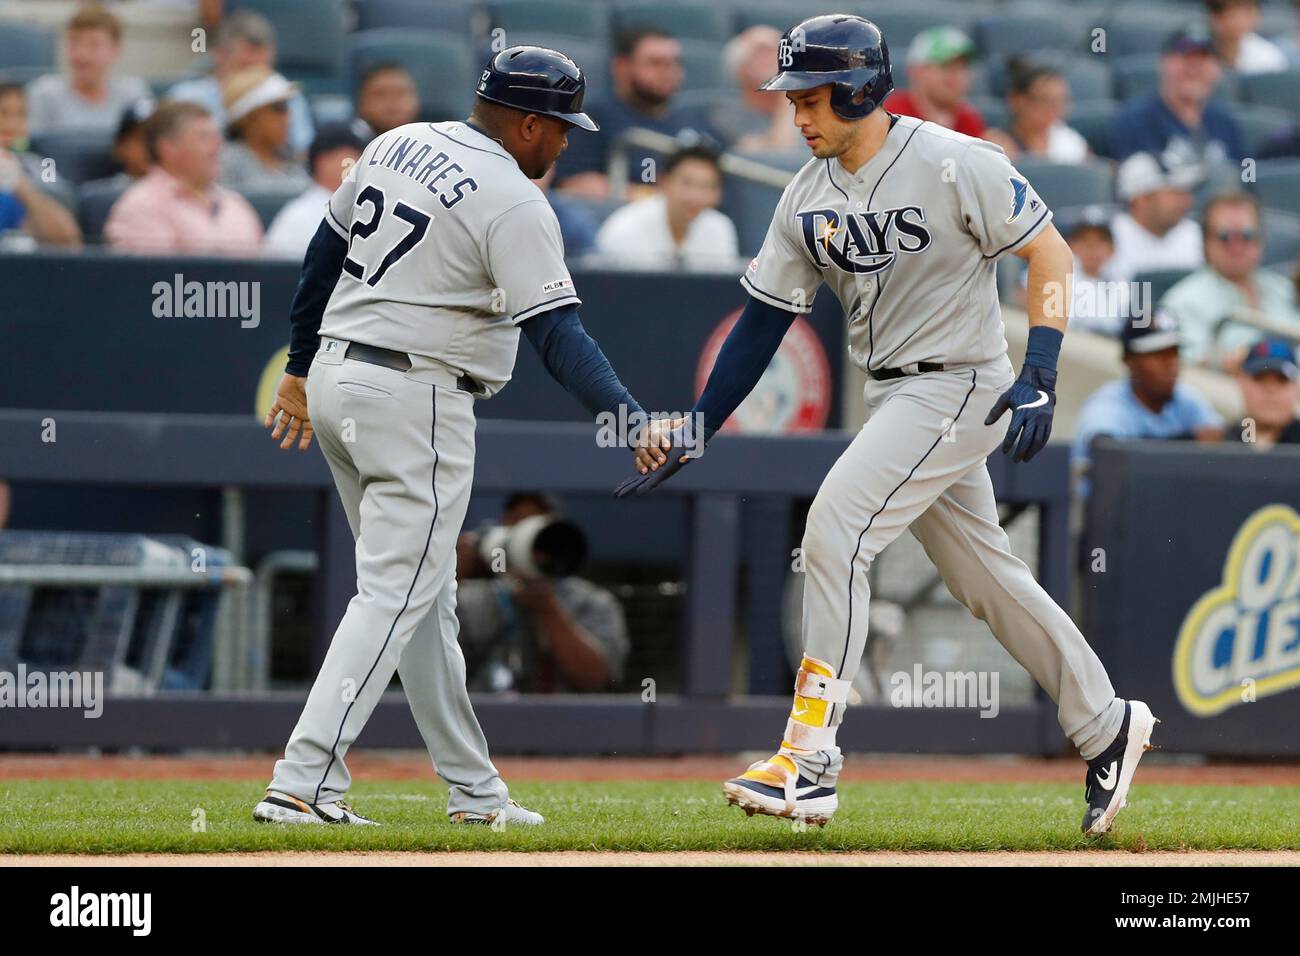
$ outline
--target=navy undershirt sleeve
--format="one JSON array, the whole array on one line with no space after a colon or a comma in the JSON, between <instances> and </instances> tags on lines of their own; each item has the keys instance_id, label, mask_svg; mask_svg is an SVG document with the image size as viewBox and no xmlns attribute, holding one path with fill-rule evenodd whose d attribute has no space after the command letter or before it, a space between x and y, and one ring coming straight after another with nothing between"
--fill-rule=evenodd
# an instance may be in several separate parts
<instances>
[{"instance_id":1,"label":"navy undershirt sleeve","mask_svg":"<svg viewBox=\"0 0 1300 956\"><path fill-rule=\"evenodd\" d=\"M324 310L341 273L349 244L323 219L308 247L290 311L291 330L289 360L286 367L288 374L303 377L307 376L312 360L319 345L319 332Z\"/></svg>"},{"instance_id":2,"label":"navy undershirt sleeve","mask_svg":"<svg viewBox=\"0 0 1300 956\"><path fill-rule=\"evenodd\" d=\"M706 436L710 436L719 429L756 385L776 353L785 335L795 318L795 314L750 297L740 317L730 332L719 353L704 390L694 409L703 414Z\"/></svg>"},{"instance_id":3,"label":"navy undershirt sleeve","mask_svg":"<svg viewBox=\"0 0 1300 956\"><path fill-rule=\"evenodd\" d=\"M575 305L568 305L525 319L520 329L538 354L550 375L582 404L593 417L602 412L618 414L619 405L626 406L628 414L643 410L621 382L598 345L588 334L582 324Z\"/></svg>"}]
</instances>

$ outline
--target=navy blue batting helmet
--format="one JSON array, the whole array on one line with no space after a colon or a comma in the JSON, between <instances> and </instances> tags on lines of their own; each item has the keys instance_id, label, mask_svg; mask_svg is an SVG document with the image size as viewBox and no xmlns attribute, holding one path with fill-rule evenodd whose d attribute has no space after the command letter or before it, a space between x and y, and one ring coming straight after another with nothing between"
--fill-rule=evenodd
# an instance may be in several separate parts
<instances>
[{"instance_id":1,"label":"navy blue batting helmet","mask_svg":"<svg viewBox=\"0 0 1300 956\"><path fill-rule=\"evenodd\" d=\"M483 99L527 112L556 117L588 131L598 131L598 125L581 110L587 81L578 65L565 54L546 48L534 46L514 46L496 53L482 71L476 94Z\"/></svg>"},{"instance_id":2,"label":"navy blue batting helmet","mask_svg":"<svg viewBox=\"0 0 1300 956\"><path fill-rule=\"evenodd\" d=\"M849 120L860 119L870 114L894 88L888 49L882 33L874 23L861 17L847 14L829 14L810 18L791 28L781 37L778 55L779 72L761 85L760 89L782 91L810 89L827 84L832 85L831 106L836 115Z\"/></svg>"}]
</instances>

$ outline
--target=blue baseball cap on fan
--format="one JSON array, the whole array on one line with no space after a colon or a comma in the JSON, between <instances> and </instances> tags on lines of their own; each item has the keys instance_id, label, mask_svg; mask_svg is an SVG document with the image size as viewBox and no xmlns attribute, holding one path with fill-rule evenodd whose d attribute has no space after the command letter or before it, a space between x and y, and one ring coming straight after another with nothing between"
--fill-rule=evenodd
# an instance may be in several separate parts
<instances>
[{"instance_id":1,"label":"blue baseball cap on fan","mask_svg":"<svg viewBox=\"0 0 1300 956\"><path fill-rule=\"evenodd\" d=\"M1275 372L1294 382L1300 375L1300 367L1297 363L1295 353L1290 343L1280 339L1263 339L1251 347L1243 361L1242 369L1247 375L1254 376L1268 372Z\"/></svg>"}]
</instances>

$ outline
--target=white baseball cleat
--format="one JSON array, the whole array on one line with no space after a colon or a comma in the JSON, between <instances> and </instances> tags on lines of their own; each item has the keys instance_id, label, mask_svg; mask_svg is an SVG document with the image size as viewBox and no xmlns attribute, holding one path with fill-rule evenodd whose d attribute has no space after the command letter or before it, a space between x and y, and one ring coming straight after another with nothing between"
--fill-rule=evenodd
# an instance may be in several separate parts
<instances>
[{"instance_id":1,"label":"white baseball cleat","mask_svg":"<svg viewBox=\"0 0 1300 956\"><path fill-rule=\"evenodd\" d=\"M452 814L449 819L452 824L477 824L497 827L515 825L535 826L543 824L545 820L542 814L526 809L511 798L507 804L495 811L488 813L482 813L463 811Z\"/></svg>"},{"instance_id":2,"label":"white baseball cleat","mask_svg":"<svg viewBox=\"0 0 1300 956\"><path fill-rule=\"evenodd\" d=\"M345 824L379 826L377 822L364 817L357 813L344 801L313 805L287 794L280 792L268 790L264 799L255 806L253 813L254 820L259 822L293 824Z\"/></svg>"},{"instance_id":3,"label":"white baseball cleat","mask_svg":"<svg viewBox=\"0 0 1300 956\"><path fill-rule=\"evenodd\" d=\"M1082 829L1087 836L1098 836L1107 833L1119 811L1127 806L1127 795L1138 763L1145 752L1153 749L1150 740L1153 729L1160 722L1145 703L1136 700L1125 702L1125 714L1120 730L1111 745L1100 755L1089 762L1085 782L1085 798L1088 804L1083 820Z\"/></svg>"},{"instance_id":4,"label":"white baseball cleat","mask_svg":"<svg viewBox=\"0 0 1300 956\"><path fill-rule=\"evenodd\" d=\"M838 807L836 788L822 786L800 775L793 760L784 754L778 754L767 760L755 762L744 774L723 783L723 793L729 804L740 807L750 816L756 813L787 818L818 826L825 826L832 818Z\"/></svg>"}]
</instances>

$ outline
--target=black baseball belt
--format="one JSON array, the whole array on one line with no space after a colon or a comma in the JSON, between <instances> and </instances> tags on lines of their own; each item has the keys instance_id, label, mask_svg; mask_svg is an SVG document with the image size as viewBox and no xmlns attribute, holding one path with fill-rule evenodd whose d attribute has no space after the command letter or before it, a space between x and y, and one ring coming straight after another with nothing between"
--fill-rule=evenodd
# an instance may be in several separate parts
<instances>
[{"instance_id":1,"label":"black baseball belt","mask_svg":"<svg viewBox=\"0 0 1300 956\"><path fill-rule=\"evenodd\" d=\"M917 362L917 369L915 373L905 371L901 368L880 368L868 371L870 378L880 381L896 379L912 374L943 371L945 367L943 363L927 362Z\"/></svg>"},{"instance_id":2,"label":"black baseball belt","mask_svg":"<svg viewBox=\"0 0 1300 956\"><path fill-rule=\"evenodd\" d=\"M350 342L345 352L345 358L354 360L406 373L412 368L412 362L408 353L365 344L357 342ZM473 377L462 373L456 380L456 388L476 395L483 390L481 386Z\"/></svg>"}]
</instances>

